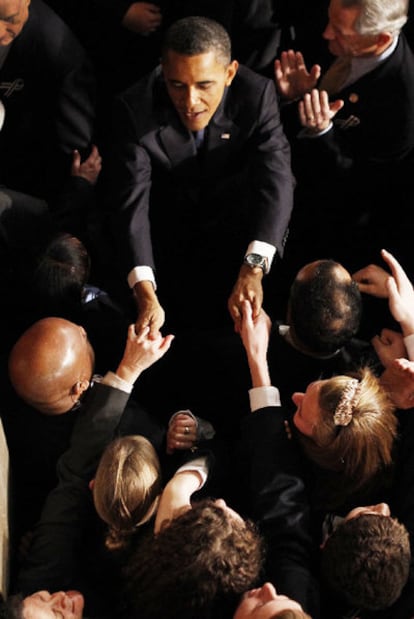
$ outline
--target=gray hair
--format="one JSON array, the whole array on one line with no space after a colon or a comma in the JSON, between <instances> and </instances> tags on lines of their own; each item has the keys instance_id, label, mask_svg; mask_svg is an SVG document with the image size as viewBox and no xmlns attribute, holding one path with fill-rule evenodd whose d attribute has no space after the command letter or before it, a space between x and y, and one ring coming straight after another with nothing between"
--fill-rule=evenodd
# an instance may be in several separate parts
<instances>
[{"instance_id":1,"label":"gray hair","mask_svg":"<svg viewBox=\"0 0 414 619\"><path fill-rule=\"evenodd\" d=\"M361 11L355 25L357 32L362 35L375 35L384 32L389 32L394 36L398 34L408 19L408 14L409 0L341 0L341 5L343 8L356 7L360 7Z\"/></svg>"}]
</instances>

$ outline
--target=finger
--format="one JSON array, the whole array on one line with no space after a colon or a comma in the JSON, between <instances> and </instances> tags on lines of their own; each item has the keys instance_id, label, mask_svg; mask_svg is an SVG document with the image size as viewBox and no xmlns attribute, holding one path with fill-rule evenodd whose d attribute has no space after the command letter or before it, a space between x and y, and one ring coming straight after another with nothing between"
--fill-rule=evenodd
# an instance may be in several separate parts
<instances>
[{"instance_id":1,"label":"finger","mask_svg":"<svg viewBox=\"0 0 414 619\"><path fill-rule=\"evenodd\" d=\"M302 53L298 51L295 55L296 65L298 69L306 69L304 58Z\"/></svg>"},{"instance_id":2,"label":"finger","mask_svg":"<svg viewBox=\"0 0 414 619\"><path fill-rule=\"evenodd\" d=\"M403 268L391 253L387 252L386 250L382 250L381 254L384 260L388 265L392 273L396 280L399 287L403 285L408 285L406 284L412 285Z\"/></svg>"},{"instance_id":3,"label":"finger","mask_svg":"<svg viewBox=\"0 0 414 619\"><path fill-rule=\"evenodd\" d=\"M72 159L72 170L75 171L79 171L80 166L81 162L81 157L79 152L76 148L73 152Z\"/></svg>"}]
</instances>

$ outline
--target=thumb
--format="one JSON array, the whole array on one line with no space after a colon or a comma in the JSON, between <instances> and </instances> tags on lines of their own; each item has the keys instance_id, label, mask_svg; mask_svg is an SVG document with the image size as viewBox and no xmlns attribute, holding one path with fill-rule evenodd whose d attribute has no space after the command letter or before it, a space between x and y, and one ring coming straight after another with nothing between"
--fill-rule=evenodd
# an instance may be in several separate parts
<instances>
[{"instance_id":1,"label":"thumb","mask_svg":"<svg viewBox=\"0 0 414 619\"><path fill-rule=\"evenodd\" d=\"M79 152L76 148L74 151L73 149L72 160L72 174L75 174L79 172L81 161L81 157Z\"/></svg>"}]
</instances>

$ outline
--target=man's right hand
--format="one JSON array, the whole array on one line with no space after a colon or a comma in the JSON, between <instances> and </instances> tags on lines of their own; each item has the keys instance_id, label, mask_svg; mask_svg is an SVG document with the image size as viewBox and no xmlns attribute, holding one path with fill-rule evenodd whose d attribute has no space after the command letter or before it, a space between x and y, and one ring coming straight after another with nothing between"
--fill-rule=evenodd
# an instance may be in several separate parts
<instances>
[{"instance_id":1,"label":"man's right hand","mask_svg":"<svg viewBox=\"0 0 414 619\"><path fill-rule=\"evenodd\" d=\"M147 327L150 329L149 338L154 339L158 337L159 332L165 321L165 314L164 310L160 304L154 290L152 282L148 281L142 281L136 283L134 287L134 296L136 300L138 308L138 315L135 325L135 329L137 334Z\"/></svg>"},{"instance_id":2,"label":"man's right hand","mask_svg":"<svg viewBox=\"0 0 414 619\"><path fill-rule=\"evenodd\" d=\"M274 65L274 72L277 89L282 98L291 101L303 97L304 94L311 91L316 85L321 73L321 66L314 64L309 73L302 54L293 50L289 50L281 53L280 59L276 59Z\"/></svg>"}]
</instances>

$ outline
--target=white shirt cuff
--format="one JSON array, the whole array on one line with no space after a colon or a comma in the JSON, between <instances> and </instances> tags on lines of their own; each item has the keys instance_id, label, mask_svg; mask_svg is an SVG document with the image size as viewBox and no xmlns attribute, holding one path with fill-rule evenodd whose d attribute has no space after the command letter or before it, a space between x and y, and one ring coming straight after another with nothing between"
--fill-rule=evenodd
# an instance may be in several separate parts
<instances>
[{"instance_id":1,"label":"white shirt cuff","mask_svg":"<svg viewBox=\"0 0 414 619\"><path fill-rule=\"evenodd\" d=\"M279 391L277 387L271 386L265 386L261 387L256 387L249 390L250 408L252 413L259 409L270 406L281 406L280 397Z\"/></svg>"},{"instance_id":2,"label":"white shirt cuff","mask_svg":"<svg viewBox=\"0 0 414 619\"><path fill-rule=\"evenodd\" d=\"M136 283L143 281L151 281L154 287L154 290L156 290L156 285L154 273L152 268L148 266L139 266L133 268L128 275L127 281L130 288L133 289Z\"/></svg>"},{"instance_id":3,"label":"white shirt cuff","mask_svg":"<svg viewBox=\"0 0 414 619\"><path fill-rule=\"evenodd\" d=\"M254 240L249 244L245 255L252 253L256 253L266 258L267 262L266 275L270 270L271 266L274 256L276 252L276 247L266 242L262 241Z\"/></svg>"},{"instance_id":4,"label":"white shirt cuff","mask_svg":"<svg viewBox=\"0 0 414 619\"><path fill-rule=\"evenodd\" d=\"M408 357L410 361L414 361L414 334L411 334L405 337L404 336L404 341L408 356Z\"/></svg>"},{"instance_id":5,"label":"white shirt cuff","mask_svg":"<svg viewBox=\"0 0 414 619\"><path fill-rule=\"evenodd\" d=\"M131 393L133 389L134 385L128 382L121 378L116 374L114 372L108 371L105 375L100 382L114 388L118 389L127 393Z\"/></svg>"},{"instance_id":6,"label":"white shirt cuff","mask_svg":"<svg viewBox=\"0 0 414 619\"><path fill-rule=\"evenodd\" d=\"M297 137L300 139L305 138L314 139L312 138L317 138L325 134L332 129L334 123L330 122L329 126L325 129L321 131L315 133L312 129L304 128L300 131L299 132Z\"/></svg>"},{"instance_id":7,"label":"white shirt cuff","mask_svg":"<svg viewBox=\"0 0 414 619\"><path fill-rule=\"evenodd\" d=\"M201 478L201 482L199 488L199 489L203 487L206 482L208 475L208 467L207 460L206 456L200 456L186 463L177 469L176 474L187 471L195 471L199 474Z\"/></svg>"}]
</instances>

